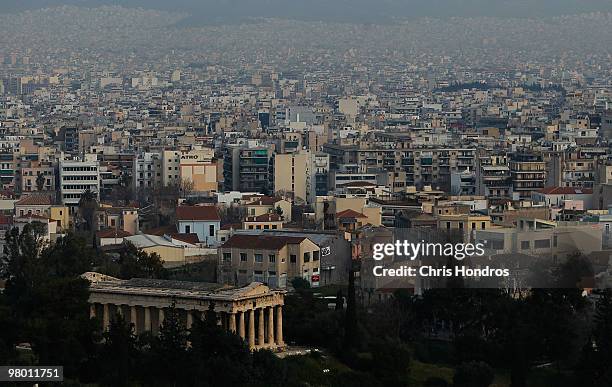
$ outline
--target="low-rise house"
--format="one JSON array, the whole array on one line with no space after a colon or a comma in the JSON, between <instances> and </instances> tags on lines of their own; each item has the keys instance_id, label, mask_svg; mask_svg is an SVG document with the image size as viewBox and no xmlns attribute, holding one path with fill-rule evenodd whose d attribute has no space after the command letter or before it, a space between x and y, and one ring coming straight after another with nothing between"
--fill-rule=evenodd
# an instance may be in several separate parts
<instances>
[{"instance_id":1,"label":"low-rise house","mask_svg":"<svg viewBox=\"0 0 612 387\"><path fill-rule=\"evenodd\" d=\"M287 222L291 222L291 213L292 205L290 201L285 199L263 196L256 196L246 204L247 216L258 216L266 214L271 214L275 213L284 217Z\"/></svg>"},{"instance_id":2,"label":"low-rise house","mask_svg":"<svg viewBox=\"0 0 612 387\"><path fill-rule=\"evenodd\" d=\"M102 247L112 245L118 245L123 244L124 238L134 235L130 233L120 229L107 229L105 230L99 231L95 234L98 240L98 245Z\"/></svg>"},{"instance_id":3,"label":"low-rise house","mask_svg":"<svg viewBox=\"0 0 612 387\"><path fill-rule=\"evenodd\" d=\"M313 286L317 286L320 279L320 267L321 249L311 240L305 236L254 235L235 234L218 249L218 282L229 284L246 284L254 281L266 283L272 287L285 288L292 278L302 278L306 280Z\"/></svg>"},{"instance_id":4,"label":"low-rise house","mask_svg":"<svg viewBox=\"0 0 612 387\"><path fill-rule=\"evenodd\" d=\"M279 215L274 213L272 214L268 213L257 216L247 216L243 222L243 229L248 230L246 229L254 230L252 229L261 230L275 230L283 228L283 217Z\"/></svg>"},{"instance_id":5,"label":"low-rise house","mask_svg":"<svg viewBox=\"0 0 612 387\"><path fill-rule=\"evenodd\" d=\"M200 242L210 246L218 244L218 232L220 229L220 224L221 220L219 212L216 206L206 205L201 206L179 206L176 210L177 228L179 233L184 234L197 234Z\"/></svg>"}]
</instances>

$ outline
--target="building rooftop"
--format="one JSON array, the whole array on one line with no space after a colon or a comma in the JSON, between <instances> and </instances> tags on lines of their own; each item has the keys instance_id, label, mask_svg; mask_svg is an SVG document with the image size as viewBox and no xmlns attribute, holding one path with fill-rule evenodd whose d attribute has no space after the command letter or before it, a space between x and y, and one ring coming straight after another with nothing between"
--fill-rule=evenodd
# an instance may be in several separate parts
<instances>
[{"instance_id":1,"label":"building rooftop","mask_svg":"<svg viewBox=\"0 0 612 387\"><path fill-rule=\"evenodd\" d=\"M242 287L236 288L225 285L214 283L180 281L136 278L128 280L122 280L107 276L102 276L97 273L86 273L82 276L91 281L90 290L93 293L111 293L127 295L131 294L145 296L175 297L208 300L231 301L256 297L272 293L284 293L284 291L272 290L264 284L258 282L254 282Z\"/></svg>"},{"instance_id":2,"label":"building rooftop","mask_svg":"<svg viewBox=\"0 0 612 387\"><path fill-rule=\"evenodd\" d=\"M213 206L179 206L176 210L176 216L178 221L220 221L221 219L217 207Z\"/></svg>"},{"instance_id":3,"label":"building rooftop","mask_svg":"<svg viewBox=\"0 0 612 387\"><path fill-rule=\"evenodd\" d=\"M274 250L282 249L286 244L298 244L307 238L303 236L295 236L263 235L257 235L235 234L224 243L220 248L238 248L251 249Z\"/></svg>"},{"instance_id":4,"label":"building rooftop","mask_svg":"<svg viewBox=\"0 0 612 387\"><path fill-rule=\"evenodd\" d=\"M23 197L18 201L14 204L17 206L43 205L52 205L53 203L50 196L51 195L38 193L34 193Z\"/></svg>"},{"instance_id":5,"label":"building rooftop","mask_svg":"<svg viewBox=\"0 0 612 387\"><path fill-rule=\"evenodd\" d=\"M543 194L552 195L564 195L585 194L592 194L593 190L589 188L569 187L546 187L536 192Z\"/></svg>"}]
</instances>

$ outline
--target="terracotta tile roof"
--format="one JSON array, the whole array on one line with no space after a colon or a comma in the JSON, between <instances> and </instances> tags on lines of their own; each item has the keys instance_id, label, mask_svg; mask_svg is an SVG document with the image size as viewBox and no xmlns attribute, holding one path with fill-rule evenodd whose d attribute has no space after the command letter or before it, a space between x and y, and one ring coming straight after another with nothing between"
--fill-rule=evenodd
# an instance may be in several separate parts
<instances>
[{"instance_id":1,"label":"terracotta tile roof","mask_svg":"<svg viewBox=\"0 0 612 387\"><path fill-rule=\"evenodd\" d=\"M593 190L589 188L569 187L545 187L537 192L540 193L550 195L562 195L583 194L592 194Z\"/></svg>"},{"instance_id":2,"label":"terracotta tile roof","mask_svg":"<svg viewBox=\"0 0 612 387\"><path fill-rule=\"evenodd\" d=\"M134 235L126 231L119 229L118 230L112 229L106 229L108 230L103 230L99 231L96 233L97 237L102 238L122 238Z\"/></svg>"},{"instance_id":3,"label":"terracotta tile roof","mask_svg":"<svg viewBox=\"0 0 612 387\"><path fill-rule=\"evenodd\" d=\"M193 233L188 233L190 234L184 233L173 233L175 234L170 234L170 237L177 240L187 243L194 244L198 244L199 242L199 238L197 234Z\"/></svg>"},{"instance_id":4,"label":"terracotta tile roof","mask_svg":"<svg viewBox=\"0 0 612 387\"><path fill-rule=\"evenodd\" d=\"M366 218L368 217L359 212L349 209L348 209L338 213L336 215L338 219L345 218Z\"/></svg>"},{"instance_id":5,"label":"terracotta tile roof","mask_svg":"<svg viewBox=\"0 0 612 387\"><path fill-rule=\"evenodd\" d=\"M278 250L288 244L298 244L308 238L304 237L271 236L263 235L242 235L238 234L233 236L220 247L223 248L237 248L250 249L273 250Z\"/></svg>"},{"instance_id":6,"label":"terracotta tile roof","mask_svg":"<svg viewBox=\"0 0 612 387\"><path fill-rule=\"evenodd\" d=\"M28 205L49 205L53 204L51 199L48 194L43 194L35 193L21 198L15 205L27 206Z\"/></svg>"},{"instance_id":7,"label":"terracotta tile roof","mask_svg":"<svg viewBox=\"0 0 612 387\"><path fill-rule=\"evenodd\" d=\"M279 199L271 197L265 196L255 198L252 202L250 202L246 205L262 205L267 206L274 205L277 201L278 203Z\"/></svg>"},{"instance_id":8,"label":"terracotta tile roof","mask_svg":"<svg viewBox=\"0 0 612 387\"><path fill-rule=\"evenodd\" d=\"M25 215L16 217L16 220L22 221L32 219L41 220L45 220L51 222L58 222L55 220L53 220L48 217L34 214L23 214Z\"/></svg>"},{"instance_id":9,"label":"terracotta tile roof","mask_svg":"<svg viewBox=\"0 0 612 387\"><path fill-rule=\"evenodd\" d=\"M144 231L145 234L158 236L169 235L178 233L178 232L175 225L169 225L171 226L167 226L159 227L155 228Z\"/></svg>"},{"instance_id":10,"label":"terracotta tile roof","mask_svg":"<svg viewBox=\"0 0 612 387\"><path fill-rule=\"evenodd\" d=\"M192 221L221 221L220 216L218 210L216 206L179 206L176 210L176 214L177 220Z\"/></svg>"}]
</instances>

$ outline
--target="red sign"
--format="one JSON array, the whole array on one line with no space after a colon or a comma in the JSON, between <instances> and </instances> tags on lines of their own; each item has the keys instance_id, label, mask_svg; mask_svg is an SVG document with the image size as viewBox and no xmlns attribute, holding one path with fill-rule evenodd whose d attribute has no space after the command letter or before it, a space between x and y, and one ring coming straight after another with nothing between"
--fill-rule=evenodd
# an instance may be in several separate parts
<instances>
[{"instance_id":1,"label":"red sign","mask_svg":"<svg viewBox=\"0 0 612 387\"><path fill-rule=\"evenodd\" d=\"M318 275L312 275L311 280L313 282L319 282L320 278L320 276Z\"/></svg>"}]
</instances>

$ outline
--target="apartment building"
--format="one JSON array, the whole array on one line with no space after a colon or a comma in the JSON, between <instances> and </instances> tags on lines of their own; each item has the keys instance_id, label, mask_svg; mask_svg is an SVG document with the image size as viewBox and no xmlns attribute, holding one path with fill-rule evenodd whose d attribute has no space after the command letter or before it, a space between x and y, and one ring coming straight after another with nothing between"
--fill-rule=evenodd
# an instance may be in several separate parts
<instances>
[{"instance_id":1,"label":"apartment building","mask_svg":"<svg viewBox=\"0 0 612 387\"><path fill-rule=\"evenodd\" d=\"M54 191L56 182L55 175L55 168L48 165L37 165L33 163L29 166L21 168L21 191L25 193L39 191Z\"/></svg>"},{"instance_id":2,"label":"apartment building","mask_svg":"<svg viewBox=\"0 0 612 387\"><path fill-rule=\"evenodd\" d=\"M321 250L313 241L306 237L300 236L254 235L235 234L226 241L218 250L219 282L228 284L243 285L254 281L266 283L271 287L286 288L292 278L303 278L314 286L318 285L320 273L320 258Z\"/></svg>"},{"instance_id":3,"label":"apartment building","mask_svg":"<svg viewBox=\"0 0 612 387\"><path fill-rule=\"evenodd\" d=\"M480 230L476 230L474 237L475 243L483 243L487 255L496 254L523 254L535 256L549 256L553 258L561 259L576 253L587 255L594 251L600 251L602 248L603 234L601 226L590 223L572 222L558 222L532 218L519 218L516 223L516 227L503 227Z\"/></svg>"},{"instance_id":4,"label":"apartment building","mask_svg":"<svg viewBox=\"0 0 612 387\"><path fill-rule=\"evenodd\" d=\"M522 152L516 152L511 155L509 165L512 182L512 192L518 194L520 199L529 199L532 192L540 190L545 187L547 173L546 170L546 164L541 154Z\"/></svg>"},{"instance_id":5,"label":"apartment building","mask_svg":"<svg viewBox=\"0 0 612 387\"><path fill-rule=\"evenodd\" d=\"M227 145L224 152L223 169L224 187L225 191L257 192L264 193L268 193L271 188L271 173L270 173L273 150L266 147L253 147L246 145Z\"/></svg>"},{"instance_id":6,"label":"apartment building","mask_svg":"<svg viewBox=\"0 0 612 387\"><path fill-rule=\"evenodd\" d=\"M214 154L214 149L195 149L180 153L179 168L181 181L191 184L191 190L198 193L209 192L216 192L219 190L218 173L218 164Z\"/></svg>"},{"instance_id":7,"label":"apartment building","mask_svg":"<svg viewBox=\"0 0 612 387\"><path fill-rule=\"evenodd\" d=\"M160 154L155 152L143 152L136 156L133 161L133 182L135 189L149 188L157 187L162 184L162 158Z\"/></svg>"},{"instance_id":8,"label":"apartment building","mask_svg":"<svg viewBox=\"0 0 612 387\"><path fill-rule=\"evenodd\" d=\"M100 193L100 176L99 163L96 161L74 161L62 160L59 164L61 202L71 207L77 206L84 192L90 191L96 195Z\"/></svg>"},{"instance_id":9,"label":"apartment building","mask_svg":"<svg viewBox=\"0 0 612 387\"><path fill-rule=\"evenodd\" d=\"M315 157L313 153L307 150L301 150L300 152L291 154L277 154L274 159L274 192L286 192L293 193L294 200L298 200L307 203L313 203L316 198L316 184L315 179L316 175L315 162Z\"/></svg>"}]
</instances>

